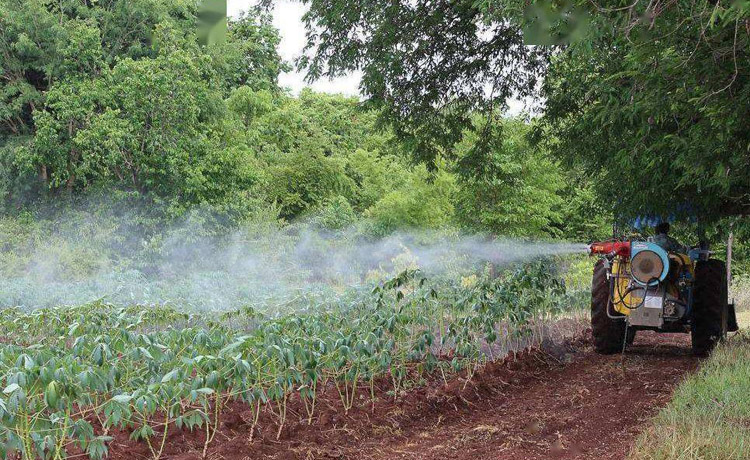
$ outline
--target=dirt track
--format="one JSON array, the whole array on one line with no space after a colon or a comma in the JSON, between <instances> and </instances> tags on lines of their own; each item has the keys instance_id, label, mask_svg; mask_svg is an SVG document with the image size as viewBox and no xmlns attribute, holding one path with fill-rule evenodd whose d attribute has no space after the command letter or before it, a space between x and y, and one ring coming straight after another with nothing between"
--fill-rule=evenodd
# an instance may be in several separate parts
<instances>
[{"instance_id":1,"label":"dirt track","mask_svg":"<svg viewBox=\"0 0 750 460\"><path fill-rule=\"evenodd\" d=\"M623 367L621 355L601 356L592 352L588 339L580 339L548 354L537 351L521 353L516 359L488 366L464 387L464 381L456 380L446 387L441 379L411 391L396 402L383 393L374 408L364 398L360 406L344 416L334 392L322 399L318 420L309 426L301 421L301 408L291 403L288 426L279 442L275 441L275 426L267 420L262 431L249 442L248 407L238 404L224 417L223 428L207 454L210 459L248 459L263 458L296 459L332 458L348 459L623 459L635 437L652 416L669 400L673 388L686 373L696 368L699 361L690 356L688 335L660 335L643 331L628 352ZM203 434L199 433L176 432L168 437L167 458L201 459ZM112 458L127 459L148 458L148 451L119 436L112 446Z\"/></svg>"}]
</instances>

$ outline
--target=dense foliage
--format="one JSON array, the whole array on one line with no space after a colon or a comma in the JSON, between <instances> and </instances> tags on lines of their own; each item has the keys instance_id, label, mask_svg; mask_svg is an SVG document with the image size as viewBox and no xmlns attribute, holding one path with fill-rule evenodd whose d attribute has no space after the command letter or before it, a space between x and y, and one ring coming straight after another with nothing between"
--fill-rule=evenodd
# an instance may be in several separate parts
<instances>
[{"instance_id":1,"label":"dense foliage","mask_svg":"<svg viewBox=\"0 0 750 460\"><path fill-rule=\"evenodd\" d=\"M369 102L382 109L382 118L394 126L397 134L417 158L433 161L461 139L464 129L471 124L471 112L480 108L503 109L508 98L528 96L533 92L546 53L545 49L525 47L522 33L515 23L503 20L492 20L482 3L471 0L396 2L386 5L376 0L366 2L303 0L310 9L305 16L308 32L307 54L299 63L308 69L310 78L338 76L360 68L363 73L361 87ZM354 14L340 14L350 10Z\"/></svg>"},{"instance_id":2,"label":"dense foliage","mask_svg":"<svg viewBox=\"0 0 750 460\"><path fill-rule=\"evenodd\" d=\"M276 51L280 39L267 14L256 8L230 22L227 42L203 47L195 38L197 1L155 0L134 3L115 0L89 3L1 0L0 5L0 55L0 205L4 214L14 216L25 210L42 223L23 229L27 235L49 223L88 214L118 218L119 239L140 238L129 243L135 248L147 244L167 227L190 217L196 211L213 222L215 232L262 220L272 226L305 218L335 230L366 220L364 232L376 236L407 228L458 228L525 237L564 237L588 239L606 234L606 221L580 222L581 209L593 206L588 184L553 160L545 149L525 141L530 125L522 119L473 116L445 131L459 147L455 155L441 147L427 166L413 164L405 153L424 142L438 147L430 133L384 127L378 122L390 109L363 107L356 99L318 94L305 90L295 97L276 85L279 73L288 68ZM503 43L481 45L487 60L503 66L507 59L497 54ZM27 256L16 244L3 246L4 258L17 262ZM491 143L475 133L474 126L493 132ZM480 163L485 174L466 175L461 172ZM433 88L433 94L450 98L458 93ZM472 86L457 84L454 89L467 97ZM34 247L45 239L39 235L21 246ZM518 87L507 87L494 97L498 101ZM464 81L473 72L469 67L461 70ZM442 130L426 118L423 122ZM460 49L451 47L456 59ZM430 16L439 19L438 9Z\"/></svg>"},{"instance_id":3,"label":"dense foliage","mask_svg":"<svg viewBox=\"0 0 750 460\"><path fill-rule=\"evenodd\" d=\"M165 0L138 2L111 1L90 3L4 0L0 5L2 68L2 98L0 102L0 162L3 172L1 184L5 204L20 205L35 197L75 193L102 184L139 192L155 202L164 201L174 209L199 202L222 202L253 178L245 172L249 152L240 145L228 144L234 133L227 121L224 100L231 88L242 85L269 90L276 89L277 74L283 66L275 49L280 38L266 15L246 15L232 23L228 42L211 48L198 47L194 31L197 2Z\"/></svg>"},{"instance_id":4,"label":"dense foliage","mask_svg":"<svg viewBox=\"0 0 750 460\"><path fill-rule=\"evenodd\" d=\"M614 23L619 26L610 33L602 27L582 41L574 43L553 59L544 89L547 100L545 115L552 131L559 140L558 149L565 157L598 175L597 186L604 193L609 192L623 211L631 214L652 212L663 214L694 215L709 222L721 217L747 215L749 181L746 173L750 135L746 122L750 113L750 30L747 25L750 15L746 2L712 2L688 1L667 5L636 3L625 13L600 12L595 24Z\"/></svg>"},{"instance_id":5,"label":"dense foliage","mask_svg":"<svg viewBox=\"0 0 750 460\"><path fill-rule=\"evenodd\" d=\"M596 192L601 204L626 221L640 214L675 215L684 220L697 217L709 228L727 216L745 216L747 209L748 107L749 10L747 1L606 2L537 0L533 2L484 1L440 3L421 1L403 3L381 10L375 4L339 0L335 2L309 0L308 27L309 57L301 61L313 77L360 69L364 70L363 88L369 102L384 108L385 118L401 133L420 138L411 145L418 156L432 158L454 154L460 138L451 134L471 127L470 113L491 113L512 94L522 97L533 94L543 97L545 122L542 134L550 149L571 167L584 171L595 186L582 194ZM474 126L481 141L474 144L479 160L464 164L466 174L482 174L494 136L492 128ZM539 91L535 91L536 76L544 79ZM337 12L352 10L358 14L342 15ZM435 141L442 149L428 148Z\"/></svg>"}]
</instances>

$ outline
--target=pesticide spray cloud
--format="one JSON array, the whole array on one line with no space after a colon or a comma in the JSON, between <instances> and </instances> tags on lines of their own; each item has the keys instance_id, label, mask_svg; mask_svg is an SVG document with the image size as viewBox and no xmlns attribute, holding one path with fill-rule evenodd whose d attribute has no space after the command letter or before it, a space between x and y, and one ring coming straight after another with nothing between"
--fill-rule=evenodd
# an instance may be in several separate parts
<instances>
[{"instance_id":1,"label":"pesticide spray cloud","mask_svg":"<svg viewBox=\"0 0 750 460\"><path fill-rule=\"evenodd\" d=\"M307 224L296 224L270 230L253 228L243 229L222 237L196 237L200 232L188 225L179 226L162 233L155 244L152 239L133 245L140 235L97 235L90 230L56 234L53 239L37 247L22 273L0 279L0 305L32 307L79 304L99 299L120 304L143 303L170 303L184 308L224 310L248 305L258 308L281 304L304 295L338 292L358 286L365 287L408 268L418 268L429 276L457 277L477 270L489 263L499 267L544 256L584 252L587 246L580 244L514 240L432 231L403 232L376 239L356 228L328 232ZM97 222L89 222L92 229L110 228ZM54 248L66 248L60 255Z\"/></svg>"}]
</instances>

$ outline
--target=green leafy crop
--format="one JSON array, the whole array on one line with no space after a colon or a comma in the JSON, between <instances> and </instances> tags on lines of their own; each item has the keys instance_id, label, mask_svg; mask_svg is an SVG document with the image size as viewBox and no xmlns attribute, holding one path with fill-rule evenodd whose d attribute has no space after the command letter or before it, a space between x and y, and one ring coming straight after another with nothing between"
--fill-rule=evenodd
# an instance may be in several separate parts
<instances>
[{"instance_id":1,"label":"green leafy crop","mask_svg":"<svg viewBox=\"0 0 750 460\"><path fill-rule=\"evenodd\" d=\"M297 396L304 402L310 424L316 409L316 395L325 387L336 387L345 413L355 404L357 392L368 387L374 401L374 379L386 376L392 383L394 397L398 397L413 376L438 371L445 373L467 370L469 377L476 366L513 340L531 332L534 322L559 312L568 304L564 285L549 269L549 264L538 262L511 271L498 278L484 277L465 283L434 284L415 271L405 271L362 296L331 301L271 320L248 308L221 315L190 314L165 306L138 306L120 307L99 302L75 307L59 307L35 310L5 309L0 325L4 340L0 345L0 446L5 456L19 455L23 458L65 458L71 449L85 451L92 460L106 456L113 429L129 429L132 438L146 443L155 459L161 456L169 430L206 430L206 449L214 437L227 401L242 400L252 408L256 425L262 409L274 415L279 435L286 421L288 400Z\"/></svg>"}]
</instances>

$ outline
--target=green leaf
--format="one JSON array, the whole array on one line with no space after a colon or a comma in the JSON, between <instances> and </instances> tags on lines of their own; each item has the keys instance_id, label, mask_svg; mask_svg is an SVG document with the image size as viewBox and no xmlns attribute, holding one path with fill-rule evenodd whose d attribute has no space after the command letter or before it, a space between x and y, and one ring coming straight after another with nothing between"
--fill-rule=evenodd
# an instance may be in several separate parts
<instances>
[{"instance_id":1,"label":"green leaf","mask_svg":"<svg viewBox=\"0 0 750 460\"><path fill-rule=\"evenodd\" d=\"M150 352L145 348L143 347L139 347L138 349L143 356L151 360L155 359L154 358Z\"/></svg>"},{"instance_id":2,"label":"green leaf","mask_svg":"<svg viewBox=\"0 0 750 460\"><path fill-rule=\"evenodd\" d=\"M47 386L44 393L44 398L45 402L49 408L55 408L59 400L59 396L56 382L52 381Z\"/></svg>"},{"instance_id":3,"label":"green leaf","mask_svg":"<svg viewBox=\"0 0 750 460\"><path fill-rule=\"evenodd\" d=\"M129 403L132 399L132 395L126 394L120 394L112 397L112 400L116 402L121 404L125 404Z\"/></svg>"},{"instance_id":4,"label":"green leaf","mask_svg":"<svg viewBox=\"0 0 750 460\"><path fill-rule=\"evenodd\" d=\"M9 385L3 390L4 395L5 394L10 394L20 389L21 388L17 383L13 383Z\"/></svg>"},{"instance_id":5,"label":"green leaf","mask_svg":"<svg viewBox=\"0 0 750 460\"><path fill-rule=\"evenodd\" d=\"M161 383L166 383L171 381L177 378L179 371L178 369L173 369L173 370L164 375L161 380Z\"/></svg>"}]
</instances>

